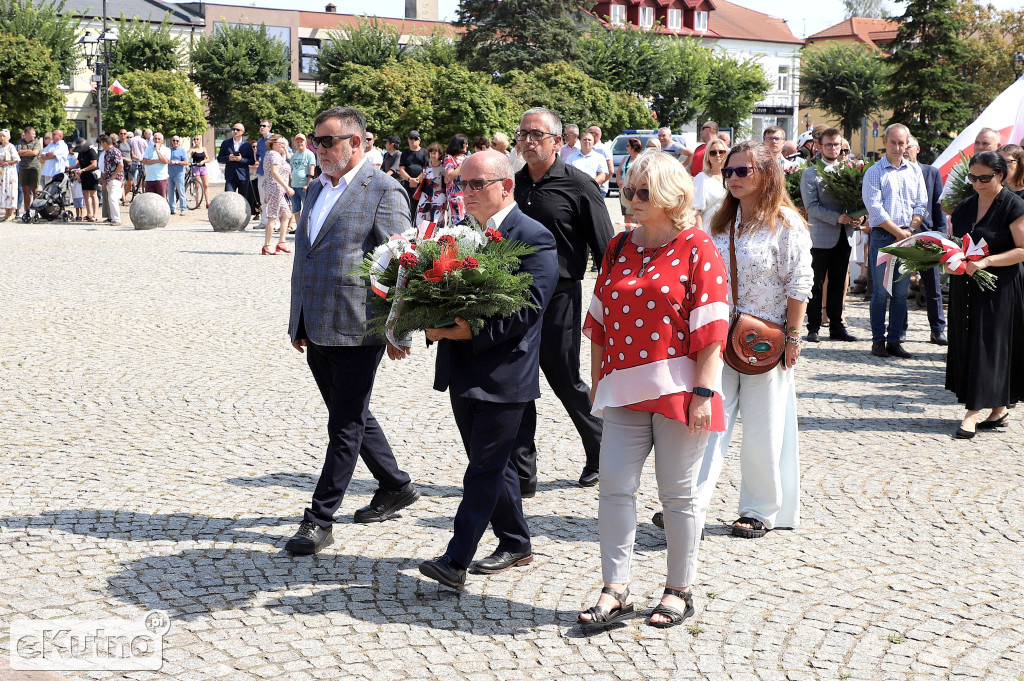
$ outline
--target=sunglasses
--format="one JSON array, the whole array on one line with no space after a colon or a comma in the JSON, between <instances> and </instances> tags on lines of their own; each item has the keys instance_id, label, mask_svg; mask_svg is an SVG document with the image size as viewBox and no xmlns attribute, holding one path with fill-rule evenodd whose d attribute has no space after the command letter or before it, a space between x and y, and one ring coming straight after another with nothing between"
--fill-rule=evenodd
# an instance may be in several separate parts
<instances>
[{"instance_id":1,"label":"sunglasses","mask_svg":"<svg viewBox=\"0 0 1024 681\"><path fill-rule=\"evenodd\" d=\"M240 128L233 128L231 129L235 132L244 132L244 129Z\"/></svg>"},{"instance_id":2,"label":"sunglasses","mask_svg":"<svg viewBox=\"0 0 1024 681\"><path fill-rule=\"evenodd\" d=\"M850 153L850 149L841 149L839 152L840 155L849 155Z\"/></svg>"},{"instance_id":3,"label":"sunglasses","mask_svg":"<svg viewBox=\"0 0 1024 681\"><path fill-rule=\"evenodd\" d=\"M493 179L483 179L463 180L459 180L457 184L461 190L470 189L475 192L478 192L482 190L487 186L495 182L503 181L504 178L497 178Z\"/></svg>"},{"instance_id":4,"label":"sunglasses","mask_svg":"<svg viewBox=\"0 0 1024 681\"><path fill-rule=\"evenodd\" d=\"M635 196L640 202L649 202L650 198L650 192L648 188L643 188L635 189L631 187L625 187L622 191L623 195L628 201L632 201Z\"/></svg>"},{"instance_id":5,"label":"sunglasses","mask_svg":"<svg viewBox=\"0 0 1024 681\"><path fill-rule=\"evenodd\" d=\"M725 155L729 152L726 150L713 150L706 153L708 154L708 155L716 157Z\"/></svg>"},{"instance_id":6,"label":"sunglasses","mask_svg":"<svg viewBox=\"0 0 1024 681\"><path fill-rule=\"evenodd\" d=\"M734 168L730 167L726 167L722 169L723 178L727 179L731 178L734 174L740 179L745 178L758 168L751 166L743 166Z\"/></svg>"},{"instance_id":7,"label":"sunglasses","mask_svg":"<svg viewBox=\"0 0 1024 681\"><path fill-rule=\"evenodd\" d=\"M968 178L971 183L978 182L986 184L992 181L997 174L998 173L992 173L984 175L975 175L968 172Z\"/></svg>"},{"instance_id":8,"label":"sunglasses","mask_svg":"<svg viewBox=\"0 0 1024 681\"><path fill-rule=\"evenodd\" d=\"M269 124L261 124L258 126L262 128L266 127L270 127Z\"/></svg>"},{"instance_id":9,"label":"sunglasses","mask_svg":"<svg viewBox=\"0 0 1024 681\"><path fill-rule=\"evenodd\" d=\"M419 140L422 138L418 137L411 136L407 138L410 140Z\"/></svg>"},{"instance_id":10,"label":"sunglasses","mask_svg":"<svg viewBox=\"0 0 1024 681\"><path fill-rule=\"evenodd\" d=\"M332 148L334 144L334 140L344 140L356 136L352 134L348 134L346 135L338 135L310 136L310 141L314 147L322 147L326 149Z\"/></svg>"}]
</instances>

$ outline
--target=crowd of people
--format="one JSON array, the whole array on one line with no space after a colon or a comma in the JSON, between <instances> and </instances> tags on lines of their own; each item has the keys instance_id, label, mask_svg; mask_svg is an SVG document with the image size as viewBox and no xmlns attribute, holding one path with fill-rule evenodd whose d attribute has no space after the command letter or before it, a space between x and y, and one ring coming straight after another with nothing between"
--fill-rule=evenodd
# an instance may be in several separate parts
<instances>
[{"instance_id":1,"label":"crowd of people","mask_svg":"<svg viewBox=\"0 0 1024 681\"><path fill-rule=\"evenodd\" d=\"M968 261L966 276L951 276L946 320L938 269L923 273L932 343L948 346L946 386L967 409L955 437L1006 427L1010 408L1024 396L1024 149L1000 143L997 131L979 132L968 176L977 193L946 216L938 171L915 162L919 147L904 125L889 125L883 138L886 153L865 173L862 193L867 216L853 216L831 196L820 173L849 158L849 144L838 129L824 126L790 141L778 126L733 146L713 120L700 125L700 144L691 151L665 128L645 141L631 136L618 168L598 126L564 125L555 111L529 108L513 133L423 145L419 131L386 138L380 151L359 110L340 106L319 113L312 136L278 136L264 119L255 143L238 122L214 157L195 136L188 151L176 135L167 149L160 131L100 136L100 152L64 143L59 129L39 141L28 127L16 148L0 130L0 204L8 220L20 185L27 205L34 186L71 169L82 189L84 220L96 221L96 185L105 188L108 212L116 224L122 187L140 181L183 211L181 176L188 165L205 182L207 163L225 164L225 190L245 194L266 235L262 254L291 253L286 234L295 233L289 333L293 347L303 353L329 412L327 452L310 506L286 551L314 555L334 541L332 527L359 458L379 483L369 505L354 512L355 523L386 522L421 496L368 406L382 356L401 361L413 350L365 336L368 292L350 277L372 247L420 222L457 226L471 217L480 227L535 248L519 266L532 277L529 307L474 331L465 320L424 332L437 347L434 388L447 393L469 462L451 539L444 553L419 565L422 575L455 589L464 589L468 572L491 574L532 563L533 553L522 500L537 494L539 380L542 373L577 431L585 459L578 482L583 488L598 485L602 588L595 604L577 615L584 627L608 627L637 615L629 589L641 469L653 450L661 510L653 521L666 531L667 569L663 595L647 621L653 627L675 626L694 613L693 592L705 519L739 417L744 420L739 449L740 496L731 534L748 540L800 525L800 466L795 373L804 342L818 342L825 326L832 341L856 341L844 319L850 264L866 236L872 355L905 359L908 279L883 287L884 265L876 266L878 250L925 229L984 242L986 251ZM612 177L618 185L625 228L617 237L605 200ZM792 202L785 178L797 165L807 165L800 179L801 211ZM599 268L589 308L583 310L583 282L592 258ZM473 560L488 525L499 540L491 555ZM978 287L971 276L983 268L999 276L993 292ZM589 386L580 373L582 337L590 340ZM20 159L20 182L10 180Z\"/></svg>"}]
</instances>

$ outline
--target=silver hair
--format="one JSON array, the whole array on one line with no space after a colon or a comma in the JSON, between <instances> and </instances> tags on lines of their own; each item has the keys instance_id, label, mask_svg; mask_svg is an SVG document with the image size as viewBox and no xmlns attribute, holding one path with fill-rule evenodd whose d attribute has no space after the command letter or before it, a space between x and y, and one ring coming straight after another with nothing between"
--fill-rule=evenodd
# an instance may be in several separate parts
<instances>
[{"instance_id":1,"label":"silver hair","mask_svg":"<svg viewBox=\"0 0 1024 681\"><path fill-rule=\"evenodd\" d=\"M908 147L913 146L920 146L917 139L912 135L911 134L908 138ZM841 142L846 141L845 139L842 139Z\"/></svg>"},{"instance_id":2,"label":"silver hair","mask_svg":"<svg viewBox=\"0 0 1024 681\"><path fill-rule=\"evenodd\" d=\"M11 135L9 130L7 129L0 129L0 135L4 135L8 137L9 140L11 136Z\"/></svg>"},{"instance_id":3,"label":"silver hair","mask_svg":"<svg viewBox=\"0 0 1024 681\"><path fill-rule=\"evenodd\" d=\"M985 134L990 133L995 135L1000 136L1000 133L996 130L990 127L984 127L977 133L976 137L982 135L980 134Z\"/></svg>"},{"instance_id":4,"label":"silver hair","mask_svg":"<svg viewBox=\"0 0 1024 681\"><path fill-rule=\"evenodd\" d=\"M911 135L909 128L905 125L901 123L893 123L885 128L883 136L883 140L887 140L890 131L897 130L901 130L905 132L909 139L910 133Z\"/></svg>"},{"instance_id":5,"label":"silver hair","mask_svg":"<svg viewBox=\"0 0 1024 681\"><path fill-rule=\"evenodd\" d=\"M667 126L658 129L658 133L662 133L663 132L667 133L671 135L671 128Z\"/></svg>"},{"instance_id":6,"label":"silver hair","mask_svg":"<svg viewBox=\"0 0 1024 681\"><path fill-rule=\"evenodd\" d=\"M523 119L528 115L539 115L544 117L548 126L548 132L560 137L563 132L563 127L561 119L556 113L549 109L541 107L533 107L524 112Z\"/></svg>"},{"instance_id":7,"label":"silver hair","mask_svg":"<svg viewBox=\"0 0 1024 681\"><path fill-rule=\"evenodd\" d=\"M568 124L564 126L564 134L568 135L569 133L579 135L579 126L576 124Z\"/></svg>"}]
</instances>

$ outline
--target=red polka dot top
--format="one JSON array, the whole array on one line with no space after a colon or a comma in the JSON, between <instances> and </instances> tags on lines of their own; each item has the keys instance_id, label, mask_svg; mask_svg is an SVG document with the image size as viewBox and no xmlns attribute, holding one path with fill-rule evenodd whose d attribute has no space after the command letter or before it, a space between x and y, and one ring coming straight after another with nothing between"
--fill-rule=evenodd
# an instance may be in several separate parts
<instances>
[{"instance_id":1,"label":"red polka dot top","mask_svg":"<svg viewBox=\"0 0 1024 681\"><path fill-rule=\"evenodd\" d=\"M709 344L725 343L729 328L728 281L723 260L706 233L693 227L683 230L676 238L659 248L643 248L633 243L628 232L616 238L626 240L614 263L608 261L614 257L618 241L609 242L582 333L604 349L593 409L598 415L606 407L613 406L658 413L687 424L698 353ZM710 387L714 392L710 430L724 431L724 412L721 395L721 370Z\"/></svg>"}]
</instances>

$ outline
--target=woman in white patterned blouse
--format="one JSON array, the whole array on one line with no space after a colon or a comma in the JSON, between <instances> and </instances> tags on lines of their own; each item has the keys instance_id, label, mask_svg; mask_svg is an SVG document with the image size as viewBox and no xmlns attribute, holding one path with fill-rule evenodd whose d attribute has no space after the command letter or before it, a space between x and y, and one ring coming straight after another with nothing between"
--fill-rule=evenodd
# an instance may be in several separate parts
<instances>
[{"instance_id":1,"label":"woman in white patterned blouse","mask_svg":"<svg viewBox=\"0 0 1024 681\"><path fill-rule=\"evenodd\" d=\"M738 414L743 414L743 431L740 455L741 479L738 520L731 525L733 535L757 539L773 528L796 528L799 524L799 465L796 402L793 368L800 356L799 333L813 282L809 231L789 198L782 169L760 142L741 142L727 156L723 171L728 193L712 221L710 233L730 272L730 234L735 221L735 246L737 270L737 299L730 302L740 311L786 327L785 360L766 374L742 375L726 365L723 372L723 395L727 423L725 433L712 433L705 456L705 472L701 477L699 495L703 503L708 503L723 462Z\"/></svg>"}]
</instances>

